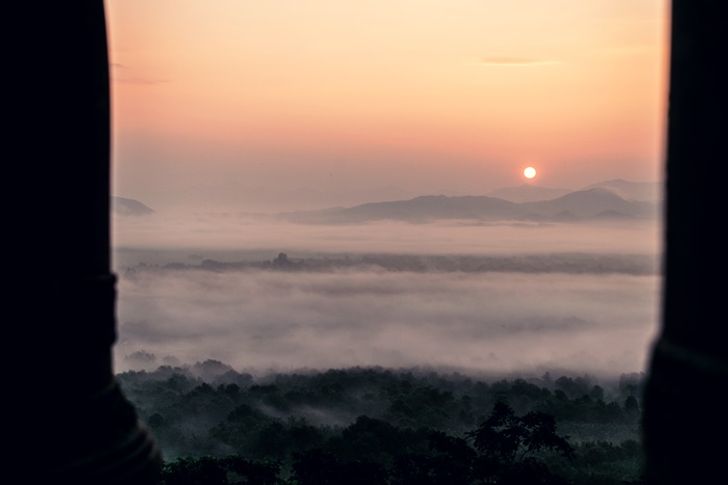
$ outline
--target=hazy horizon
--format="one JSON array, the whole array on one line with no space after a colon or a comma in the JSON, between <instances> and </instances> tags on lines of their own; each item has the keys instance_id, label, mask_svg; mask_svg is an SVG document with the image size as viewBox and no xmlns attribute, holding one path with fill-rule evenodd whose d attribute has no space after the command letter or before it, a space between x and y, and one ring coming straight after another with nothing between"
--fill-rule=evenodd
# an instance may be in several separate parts
<instances>
[{"instance_id":1,"label":"hazy horizon","mask_svg":"<svg viewBox=\"0 0 728 485\"><path fill-rule=\"evenodd\" d=\"M131 198L122 193L114 193L113 197L126 198L140 202L156 212L160 210L166 213L179 215L190 211L218 213L223 212L245 215L272 215L295 211L303 211L318 210L341 207L351 207L369 203L408 200L419 197L434 196L460 197L485 196L494 197L517 201L500 193L508 191L517 191L521 189L544 190L560 190L566 193L587 190L592 186L612 182L625 182L630 184L653 185L658 195L649 201L661 204L661 193L663 189L664 180L627 180L621 177L605 180L595 180L584 185L574 187L558 186L546 186L527 180L522 181L518 184L507 186L499 186L473 193L469 192L445 191L427 193L409 192L401 190L381 190L371 191L367 190L360 193L330 193L325 195L312 190L307 192L308 198L307 202L267 204L261 207L245 205L228 205L220 206L203 204L202 206L162 205L161 209L157 207L149 207L144 200ZM556 197L545 196L531 200L549 200ZM617 194L625 198L623 194Z\"/></svg>"},{"instance_id":2,"label":"hazy horizon","mask_svg":"<svg viewBox=\"0 0 728 485\"><path fill-rule=\"evenodd\" d=\"M116 348L117 369L128 368L124 356L141 350L184 360L218 359L240 368L317 368L365 365L459 368L482 372L529 372L552 367L603 374L643 370L658 318L661 246L661 185L665 118L668 3L662 0L451 1L376 0L371 2L291 1L107 0L113 108L113 195L142 201L155 212L113 218L114 269L119 275L119 342ZM487 195L497 192L512 202L427 200L325 213L326 217L277 217L270 214L308 211L441 194L451 196ZM578 190L615 178L646 184L612 189L614 194L575 194L566 203L538 204L538 189ZM303 265L279 267L270 262L281 252ZM534 194L513 193L524 183Z\"/></svg>"},{"instance_id":3,"label":"hazy horizon","mask_svg":"<svg viewBox=\"0 0 728 485\"><path fill-rule=\"evenodd\" d=\"M667 4L664 0L562 0L545 4L539 0L432 2L391 1L337 2L314 0L301 5L282 0L260 3L225 1L211 3L192 0L108 0L113 109L114 194L137 199L159 210L179 209L265 211L308 209L414 197L427 194L473 195L521 183L523 168L532 164L538 171L536 185L576 188L607 179L660 180L666 92Z\"/></svg>"},{"instance_id":4,"label":"hazy horizon","mask_svg":"<svg viewBox=\"0 0 728 485\"><path fill-rule=\"evenodd\" d=\"M186 362L216 358L239 369L266 371L358 366L439 367L486 373L536 373L551 369L607 375L644 370L648 349L657 327L660 240L658 223L544 224L463 224L459 221L421 224L389 222L336 226L244 221L234 216L175 221L154 215L124 218L115 233L115 270L119 275L119 342L116 347L117 369L135 368L125 357L140 350ZM272 260L282 251L295 261L351 261L369 254L382 254L395 263L392 268L364 265L326 266L314 271L283 271L256 269L254 264ZM413 272L411 258L432 256L458 264L437 265ZM467 272L484 258L495 262L493 268ZM200 266L204 260L218 261L222 266Z\"/></svg>"}]
</instances>

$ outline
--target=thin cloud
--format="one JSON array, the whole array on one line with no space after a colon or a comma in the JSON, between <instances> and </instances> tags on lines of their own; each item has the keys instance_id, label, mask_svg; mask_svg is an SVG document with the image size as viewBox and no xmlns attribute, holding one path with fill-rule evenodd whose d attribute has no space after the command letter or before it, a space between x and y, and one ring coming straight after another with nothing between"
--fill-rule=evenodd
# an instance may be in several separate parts
<instances>
[{"instance_id":1,"label":"thin cloud","mask_svg":"<svg viewBox=\"0 0 728 485\"><path fill-rule=\"evenodd\" d=\"M513 66L527 66L560 64L560 61L549 59L528 58L522 57L500 56L489 56L480 58L480 63L488 65Z\"/></svg>"}]
</instances>

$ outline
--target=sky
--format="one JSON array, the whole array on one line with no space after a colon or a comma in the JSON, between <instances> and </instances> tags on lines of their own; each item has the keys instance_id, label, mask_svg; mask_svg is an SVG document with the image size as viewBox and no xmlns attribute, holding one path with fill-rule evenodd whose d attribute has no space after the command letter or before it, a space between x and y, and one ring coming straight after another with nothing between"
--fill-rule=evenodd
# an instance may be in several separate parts
<instances>
[{"instance_id":1,"label":"sky","mask_svg":"<svg viewBox=\"0 0 728 485\"><path fill-rule=\"evenodd\" d=\"M577 188L614 177L644 181L661 179L665 112L668 8L665 0L384 0L354 1L332 0L107 0L112 82L114 190L117 195L136 198L154 208L209 209L249 212L309 209L430 194L479 195L499 187L523 184L522 169L532 164L539 172L534 182L543 186Z\"/></svg>"}]
</instances>

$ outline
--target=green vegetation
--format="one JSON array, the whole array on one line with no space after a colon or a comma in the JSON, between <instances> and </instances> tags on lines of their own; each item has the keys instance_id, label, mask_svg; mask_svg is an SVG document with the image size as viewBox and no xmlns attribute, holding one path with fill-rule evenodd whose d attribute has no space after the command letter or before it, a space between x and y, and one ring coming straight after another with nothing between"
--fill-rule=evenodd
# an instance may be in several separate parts
<instances>
[{"instance_id":1,"label":"green vegetation","mask_svg":"<svg viewBox=\"0 0 728 485\"><path fill-rule=\"evenodd\" d=\"M480 380L460 374L359 368L322 372L275 374L258 379L237 372L218 362L211 361L184 368L164 366L153 372L129 372L118 376L125 390L159 440L166 457L165 485L218 484L336 485L343 484L431 485L440 484L606 484L640 483L642 457L638 439L642 378L636 375L624 376L617 382L598 384L588 377L560 378Z\"/></svg>"}]
</instances>

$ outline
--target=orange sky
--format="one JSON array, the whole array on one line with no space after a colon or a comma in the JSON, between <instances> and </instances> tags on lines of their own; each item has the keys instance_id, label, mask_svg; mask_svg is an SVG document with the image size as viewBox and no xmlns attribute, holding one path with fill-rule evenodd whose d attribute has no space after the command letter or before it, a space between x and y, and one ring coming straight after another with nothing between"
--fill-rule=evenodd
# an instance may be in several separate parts
<instances>
[{"instance_id":1,"label":"orange sky","mask_svg":"<svg viewBox=\"0 0 728 485\"><path fill-rule=\"evenodd\" d=\"M663 0L353 0L107 0L112 60L116 192L162 206L234 207L243 210L343 204L432 193L479 194L500 186L521 183L521 168L530 164L540 170L538 184L577 187L608 178L658 179L663 149L667 3Z\"/></svg>"}]
</instances>

